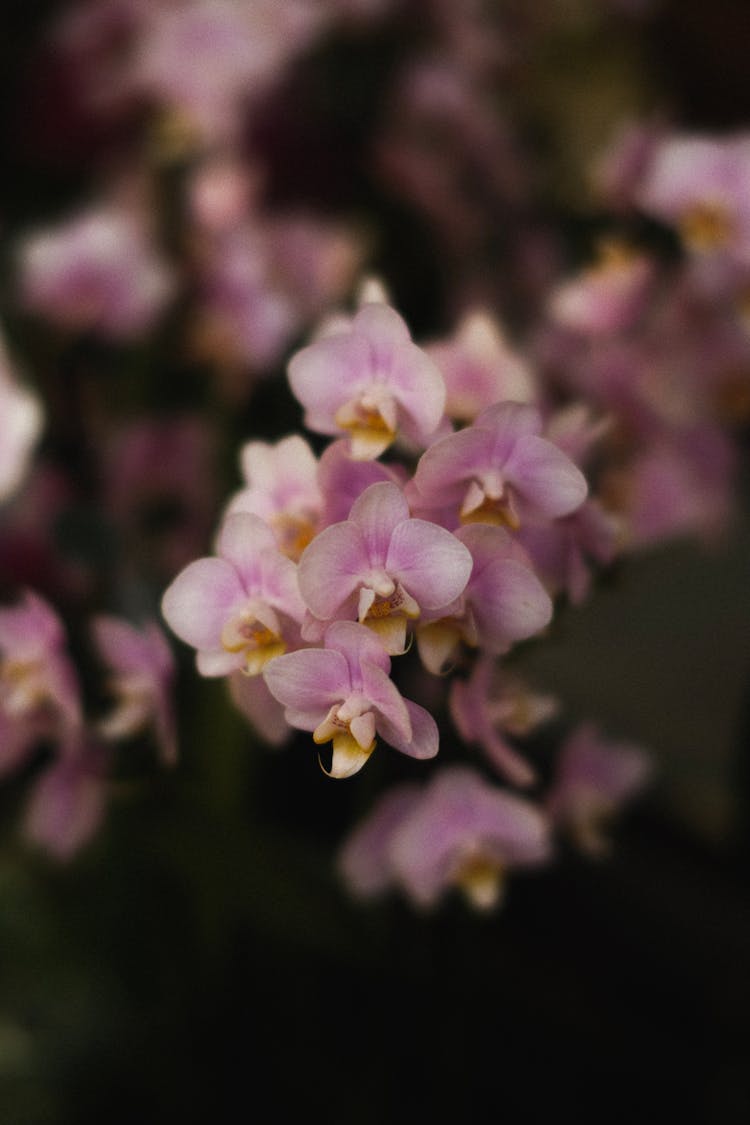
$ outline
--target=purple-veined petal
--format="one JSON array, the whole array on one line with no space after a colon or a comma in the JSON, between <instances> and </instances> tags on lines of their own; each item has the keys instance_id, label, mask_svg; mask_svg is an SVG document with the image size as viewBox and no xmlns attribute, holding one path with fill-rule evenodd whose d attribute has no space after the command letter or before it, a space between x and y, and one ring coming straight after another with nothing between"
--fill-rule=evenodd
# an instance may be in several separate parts
<instances>
[{"instance_id":1,"label":"purple-veined petal","mask_svg":"<svg viewBox=\"0 0 750 1125\"><path fill-rule=\"evenodd\" d=\"M309 429L326 434L340 433L341 429L335 420L335 415L340 406L351 398L353 391L370 381L372 357L367 340L359 334L348 332L318 340L295 355L289 364L288 375L291 388L295 396L306 410L305 422Z\"/></svg>"},{"instance_id":2,"label":"purple-veined petal","mask_svg":"<svg viewBox=\"0 0 750 1125\"><path fill-rule=\"evenodd\" d=\"M421 760L429 759L437 755L439 747L439 734L437 725L431 714L419 705L410 700L404 700L409 715L412 731L412 738L408 743L400 742L392 742L393 747L414 758Z\"/></svg>"},{"instance_id":3,"label":"purple-veined petal","mask_svg":"<svg viewBox=\"0 0 750 1125\"><path fill-rule=\"evenodd\" d=\"M481 644L490 653L503 652L509 642L527 639L545 628L551 620L553 607L549 596L541 583L531 569L514 559L500 558L484 568L477 581L471 581L468 595L480 633Z\"/></svg>"},{"instance_id":4,"label":"purple-veined petal","mask_svg":"<svg viewBox=\"0 0 750 1125\"><path fill-rule=\"evenodd\" d=\"M461 501L466 489L466 480L492 463L492 455L494 442L492 432L469 425L465 429L441 439L427 449L419 461L414 478L414 487L428 505L437 502L444 504Z\"/></svg>"},{"instance_id":5,"label":"purple-veined petal","mask_svg":"<svg viewBox=\"0 0 750 1125\"><path fill-rule=\"evenodd\" d=\"M504 473L508 481L514 485L519 494L543 516L553 519L567 515L577 509L585 500L588 490L586 479L572 461L553 444L535 435L530 435L518 442L504 468Z\"/></svg>"},{"instance_id":6,"label":"purple-veined petal","mask_svg":"<svg viewBox=\"0 0 750 1125\"><path fill-rule=\"evenodd\" d=\"M221 632L225 622L232 612L246 597L237 572L231 564L223 559L205 558L191 563L176 577L163 596L161 605L163 616L175 634L188 643L199 649L215 649L220 647Z\"/></svg>"},{"instance_id":7,"label":"purple-veined petal","mask_svg":"<svg viewBox=\"0 0 750 1125\"><path fill-rule=\"evenodd\" d=\"M437 428L443 418L446 396L445 382L437 366L421 348L412 344L402 350L396 358L390 375L395 395L402 409L401 427L407 437L419 443L424 443Z\"/></svg>"},{"instance_id":8,"label":"purple-veined petal","mask_svg":"<svg viewBox=\"0 0 750 1125\"><path fill-rule=\"evenodd\" d=\"M259 560L263 553L269 553L275 558L278 553L276 539L271 529L261 518L246 512L238 512L227 517L222 526L218 541L218 554L234 566L247 589L251 589L258 584L260 567Z\"/></svg>"},{"instance_id":9,"label":"purple-veined petal","mask_svg":"<svg viewBox=\"0 0 750 1125\"><path fill-rule=\"evenodd\" d=\"M385 561L392 535L398 525L409 519L409 508L401 490L395 483L385 481L370 485L354 503L351 509L349 519L360 527L371 567L382 567Z\"/></svg>"},{"instance_id":10,"label":"purple-veined petal","mask_svg":"<svg viewBox=\"0 0 750 1125\"><path fill-rule=\"evenodd\" d=\"M386 570L399 580L419 605L432 611L453 602L462 592L468 581L473 566L470 552L452 533L428 521L411 518L399 525L393 533L386 563Z\"/></svg>"},{"instance_id":11,"label":"purple-veined petal","mask_svg":"<svg viewBox=\"0 0 750 1125\"><path fill-rule=\"evenodd\" d=\"M333 618L337 610L363 581L370 569L370 565L360 528L350 520L325 528L308 546L301 557L298 568L299 589L307 606L316 617L323 620Z\"/></svg>"},{"instance_id":12,"label":"purple-veined petal","mask_svg":"<svg viewBox=\"0 0 750 1125\"><path fill-rule=\"evenodd\" d=\"M362 685L363 694L369 700L376 715L376 730L392 746L394 737L398 742L410 742L412 737L411 724L406 702L389 676L380 668L364 660L361 665Z\"/></svg>"},{"instance_id":13,"label":"purple-veined petal","mask_svg":"<svg viewBox=\"0 0 750 1125\"><path fill-rule=\"evenodd\" d=\"M378 639L370 630L355 622L347 621L337 621L328 626L325 633L325 648L336 650L344 656L349 667L352 685L358 687L361 676L360 667L363 662L374 665L387 676L390 671L391 663L389 656Z\"/></svg>"},{"instance_id":14,"label":"purple-veined petal","mask_svg":"<svg viewBox=\"0 0 750 1125\"><path fill-rule=\"evenodd\" d=\"M288 711L287 720L291 722L290 713L302 713L312 716L324 716L335 702L343 700L350 694L351 688L349 669L345 658L341 653L326 649L305 649L279 656L269 662L262 674L271 693Z\"/></svg>"}]
</instances>

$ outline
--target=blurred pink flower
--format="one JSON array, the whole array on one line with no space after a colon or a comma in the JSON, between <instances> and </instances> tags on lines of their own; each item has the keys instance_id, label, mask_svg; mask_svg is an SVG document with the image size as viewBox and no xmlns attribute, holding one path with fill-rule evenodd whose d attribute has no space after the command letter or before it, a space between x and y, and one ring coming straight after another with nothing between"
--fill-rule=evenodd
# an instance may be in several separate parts
<instances>
[{"instance_id":1,"label":"blurred pink flower","mask_svg":"<svg viewBox=\"0 0 750 1125\"><path fill-rule=\"evenodd\" d=\"M380 892L392 884L401 887L420 908L434 907L442 895L453 886L461 889L475 909L491 909L501 902L506 874L510 869L542 865L552 857L547 819L533 804L489 784L471 769L453 766L438 772L422 792L404 787L386 796L346 842L340 858L340 869L351 891L366 897Z\"/></svg>"},{"instance_id":2,"label":"blurred pink flower","mask_svg":"<svg viewBox=\"0 0 750 1125\"><path fill-rule=\"evenodd\" d=\"M445 411L449 417L462 422L472 422L482 410L498 402L508 400L527 403L536 401L537 389L533 373L523 358L508 345L498 324L488 312L478 310L465 315L452 337L427 345L425 350L440 370L445 382L447 393Z\"/></svg>"},{"instance_id":3,"label":"blurred pink flower","mask_svg":"<svg viewBox=\"0 0 750 1125\"><path fill-rule=\"evenodd\" d=\"M480 656L467 679L455 678L450 687L449 704L451 717L461 737L466 743L479 745L492 766L513 784L521 786L532 785L536 778L535 771L514 746L503 736L525 737L556 714L559 708L554 697L533 693L523 681L500 670L495 661Z\"/></svg>"},{"instance_id":4,"label":"blurred pink flower","mask_svg":"<svg viewBox=\"0 0 750 1125\"><path fill-rule=\"evenodd\" d=\"M605 855L609 848L605 830L608 822L622 805L638 793L647 783L652 771L652 764L646 753L638 746L605 738L594 724L587 723L580 726L568 737L559 754L555 779L547 796L546 807L551 820L569 833L580 848L594 857Z\"/></svg>"},{"instance_id":5,"label":"blurred pink flower","mask_svg":"<svg viewBox=\"0 0 750 1125\"><path fill-rule=\"evenodd\" d=\"M101 825L106 807L108 754L81 732L78 737L64 746L57 761L42 773L34 785L26 810L23 831L27 840L60 861L69 861L91 838Z\"/></svg>"},{"instance_id":6,"label":"blurred pink flower","mask_svg":"<svg viewBox=\"0 0 750 1125\"><path fill-rule=\"evenodd\" d=\"M150 329L172 295L173 281L169 269L160 258L143 219L134 212L115 205L101 205L52 227L28 234L19 248L21 300L27 309L73 331L93 330L107 336L125 339L140 336Z\"/></svg>"},{"instance_id":7,"label":"blurred pink flower","mask_svg":"<svg viewBox=\"0 0 750 1125\"><path fill-rule=\"evenodd\" d=\"M67 651L65 632L59 617L48 603L31 591L26 591L21 602L13 606L0 609L0 706L10 717L33 718L42 709L50 710L66 726L77 728L82 721L78 676Z\"/></svg>"},{"instance_id":8,"label":"blurred pink flower","mask_svg":"<svg viewBox=\"0 0 750 1125\"><path fill-rule=\"evenodd\" d=\"M113 672L108 686L115 699L113 710L98 724L99 734L108 741L126 738L153 726L161 757L166 764L175 764L177 757L177 749L173 694L175 669L173 656L162 630L152 621L139 630L126 621L112 616L100 615L92 621L93 637L100 656Z\"/></svg>"}]
</instances>

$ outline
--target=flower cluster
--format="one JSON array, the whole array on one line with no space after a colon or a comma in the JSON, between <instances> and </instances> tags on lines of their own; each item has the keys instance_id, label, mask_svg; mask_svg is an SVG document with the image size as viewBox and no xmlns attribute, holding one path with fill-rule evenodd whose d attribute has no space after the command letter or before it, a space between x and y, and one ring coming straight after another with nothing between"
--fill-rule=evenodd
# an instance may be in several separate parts
<instances>
[{"instance_id":1,"label":"flower cluster","mask_svg":"<svg viewBox=\"0 0 750 1125\"><path fill-rule=\"evenodd\" d=\"M141 631L118 617L98 616L91 621L91 644L109 673L106 691L110 701L107 711L95 718L85 718L80 681L61 620L48 603L28 590L18 605L0 609L0 775L27 770L35 775L25 816L24 831L27 838L59 859L68 859L89 840L102 821L109 789L113 745L151 728L163 760L170 765L176 761L176 735L172 701L174 666L171 652L161 629L151 621ZM42 747L51 755L43 766L36 760Z\"/></svg>"},{"instance_id":2,"label":"flower cluster","mask_svg":"<svg viewBox=\"0 0 750 1125\"><path fill-rule=\"evenodd\" d=\"M579 126L586 89L566 94L546 66L587 23L605 29L650 16L649 3L538 4L522 16L511 6L443 0L71 0L41 38L40 83L59 81L60 99L42 96L23 133L36 178L50 145L70 199L16 200L8 213L7 352L22 359L23 379L0 343L0 769L27 775L35 789L26 830L59 855L70 855L94 830L120 760L111 748L148 728L166 765L176 761L172 656L154 621L158 602L173 633L196 650L199 674L226 680L231 698L261 738L275 746L304 731L333 779L355 776L383 743L382 770L421 778L387 795L345 847L340 871L361 895L394 885L425 907L458 884L478 906L499 902L503 874L513 866L545 864L563 837L591 856L605 851L604 820L646 781L644 754L590 726L536 733L564 708L517 675L516 647L544 636L559 605L584 603L604 569L638 551L686 534L714 543L730 524L750 403L750 134L687 134L655 113L623 126L613 112L605 152ZM240 443L241 485L226 501L210 546L230 459ZM99 670L110 670L105 708ZM531 58L545 81L527 79ZM586 212L585 174L595 198Z\"/></svg>"},{"instance_id":3,"label":"flower cluster","mask_svg":"<svg viewBox=\"0 0 750 1125\"><path fill-rule=\"evenodd\" d=\"M311 733L315 746L331 748L322 766L332 778L350 778L367 763L379 740L415 760L438 755L440 732L431 710L401 694L396 665L415 641L425 677L450 675L455 728L467 741L483 744L490 762L507 783L529 787L537 779L531 764L497 732L496 724L521 734L549 713L509 680L504 693L493 692L492 671L515 644L542 633L551 621L556 584L544 580L534 556L538 539L563 534L557 526L573 521L588 502L587 480L565 448L585 448L596 438L587 416L564 416L537 402L503 396L502 379L477 380L470 361L463 368L447 345L419 348L399 314L384 301L368 301L351 317L341 317L291 359L288 378L311 430L335 438L318 460L305 440L296 434L276 443L250 442L240 456L246 485L228 503L213 555L186 566L163 595L162 612L173 631L196 649L199 673L231 678L233 697L260 732L282 742L286 726ZM550 826L543 810L459 768L438 773L423 798L395 792L348 846L344 868L354 885L401 881L419 903L431 903L445 883L460 882L476 903L488 905L499 897L499 870L509 865L544 862L550 855ZM382 820L394 831L394 808L399 809L398 843L385 842ZM456 430L449 402L459 401L466 425ZM373 836L380 842L362 859L363 849ZM474 399L474 417L465 419L466 404ZM251 690L241 688L242 677L256 682Z\"/></svg>"}]
</instances>

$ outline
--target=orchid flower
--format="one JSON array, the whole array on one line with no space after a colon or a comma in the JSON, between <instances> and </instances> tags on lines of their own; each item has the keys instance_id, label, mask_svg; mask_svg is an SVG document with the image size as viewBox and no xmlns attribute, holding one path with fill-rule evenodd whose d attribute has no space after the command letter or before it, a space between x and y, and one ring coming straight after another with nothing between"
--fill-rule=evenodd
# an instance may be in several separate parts
<instances>
[{"instance_id":1,"label":"orchid flower","mask_svg":"<svg viewBox=\"0 0 750 1125\"><path fill-rule=\"evenodd\" d=\"M391 885L399 885L420 908L431 908L450 887L460 887L473 907L487 911L501 903L506 872L514 867L533 866L546 862L551 854L548 822L541 812L529 802L490 785L471 769L453 766L438 772L422 792L405 786L386 796L348 839L341 854L340 869L351 889L362 896L376 895Z\"/></svg>"},{"instance_id":2,"label":"orchid flower","mask_svg":"<svg viewBox=\"0 0 750 1125\"><path fill-rule=\"evenodd\" d=\"M474 564L466 587L456 602L440 610L425 614L417 629L417 640L421 658L428 670L438 673L463 641L471 647L481 647L487 654L500 654L508 650L513 643L534 636L550 623L553 604L536 575L524 550L503 528L473 523L455 533L457 538L469 549Z\"/></svg>"},{"instance_id":3,"label":"orchid flower","mask_svg":"<svg viewBox=\"0 0 750 1125\"><path fill-rule=\"evenodd\" d=\"M245 513L238 513L227 518L221 530L218 543L219 557L203 558L192 563L179 574L164 594L161 611L173 631L182 639L197 648L197 669L205 676L223 676L239 668L249 675L259 674L268 660L282 653L299 639L298 624L303 620L304 608L298 589L296 567L278 548L273 533L259 517Z\"/></svg>"},{"instance_id":4,"label":"orchid flower","mask_svg":"<svg viewBox=\"0 0 750 1125\"><path fill-rule=\"evenodd\" d=\"M445 402L445 385L438 369L423 351L412 342L407 326L394 309L380 303L365 304L347 326L316 341L295 355L289 366L289 379L292 391L305 409L305 423L309 429L323 434L351 436L353 458L365 460L376 457L392 444L399 433L418 445L424 446L442 421Z\"/></svg>"},{"instance_id":5,"label":"orchid flower","mask_svg":"<svg viewBox=\"0 0 750 1125\"><path fill-rule=\"evenodd\" d=\"M154 622L150 622L141 630L116 617L103 615L94 619L92 627L95 642L100 654L112 671L110 686L116 700L113 710L99 725L99 732L105 739L117 739L130 736L153 724L163 761L173 765L177 757L177 749L172 694L175 669L172 654L163 633Z\"/></svg>"},{"instance_id":6,"label":"orchid flower","mask_svg":"<svg viewBox=\"0 0 750 1125\"><path fill-rule=\"evenodd\" d=\"M369 630L354 622L338 621L329 626L324 637L324 648L304 649L275 658L265 667L264 678L272 695L284 706L286 720L291 726L312 732L315 744L333 743L330 776L337 778L350 777L361 769L375 748L377 735L396 749L414 758L422 759L434 757L438 750L438 729L432 716L417 704L403 698L389 677L391 662L379 641Z\"/></svg>"},{"instance_id":7,"label":"orchid flower","mask_svg":"<svg viewBox=\"0 0 750 1125\"><path fill-rule=\"evenodd\" d=\"M299 563L299 588L312 616L302 629L305 639L318 640L324 622L339 618L355 618L378 634L387 651L393 655L404 651L407 622L418 617L422 608L435 611L451 603L463 590L471 572L472 560L468 549L451 533L427 521L410 518L407 502L396 483L383 482L370 485L353 505L348 520L332 525L320 533L307 548Z\"/></svg>"},{"instance_id":8,"label":"orchid flower","mask_svg":"<svg viewBox=\"0 0 750 1125\"><path fill-rule=\"evenodd\" d=\"M518 530L524 509L538 518L555 519L570 513L583 504L587 491L585 478L569 458L553 444L541 436L542 419L538 410L528 405L506 402L494 405L481 413L474 424L459 432L443 438L427 449L420 459L414 478L407 490L407 498L422 507L439 506L453 502L462 522L488 522Z\"/></svg>"}]
</instances>

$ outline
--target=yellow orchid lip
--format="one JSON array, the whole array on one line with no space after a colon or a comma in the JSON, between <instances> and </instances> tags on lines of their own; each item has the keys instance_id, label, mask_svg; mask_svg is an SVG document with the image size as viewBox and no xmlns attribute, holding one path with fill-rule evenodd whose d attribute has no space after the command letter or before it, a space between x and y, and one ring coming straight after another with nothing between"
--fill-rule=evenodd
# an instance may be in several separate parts
<instances>
[{"instance_id":1,"label":"yellow orchid lip","mask_svg":"<svg viewBox=\"0 0 750 1125\"><path fill-rule=\"evenodd\" d=\"M245 662L242 670L246 675L253 676L260 674L267 663L274 658L285 653L286 645L280 634L271 625L260 620L248 609L232 617L224 626L221 636L222 647L226 652L234 654L244 654ZM269 609L264 615L275 622L276 615Z\"/></svg>"},{"instance_id":2,"label":"yellow orchid lip","mask_svg":"<svg viewBox=\"0 0 750 1125\"><path fill-rule=\"evenodd\" d=\"M396 436L395 417L391 420L384 415L394 413L393 409L388 409L387 404L378 405L367 403L360 400L346 404L337 411L335 418L336 424L349 433L351 441L351 451L353 459L362 460L375 459L391 445Z\"/></svg>"}]
</instances>

